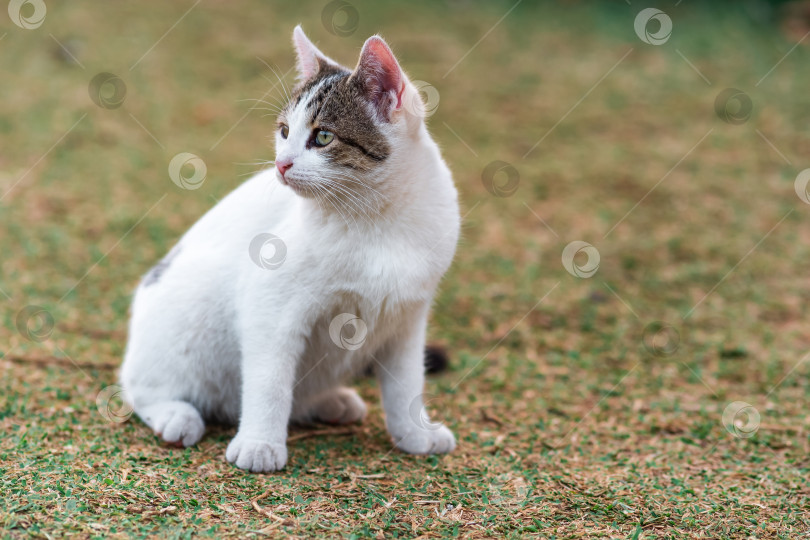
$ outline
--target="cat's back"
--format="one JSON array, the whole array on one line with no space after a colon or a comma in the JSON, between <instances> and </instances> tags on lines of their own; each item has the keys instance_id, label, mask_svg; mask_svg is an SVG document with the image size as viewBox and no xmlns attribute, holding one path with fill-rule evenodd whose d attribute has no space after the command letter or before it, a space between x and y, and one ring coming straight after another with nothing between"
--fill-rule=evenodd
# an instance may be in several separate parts
<instances>
[{"instance_id":1,"label":"cat's back","mask_svg":"<svg viewBox=\"0 0 810 540\"><path fill-rule=\"evenodd\" d=\"M244 265L251 264L250 255L251 241L261 233L280 229L296 209L294 198L287 190L280 189L271 171L260 173L245 182L221 200L195 223L181 238L168 254L144 275L136 291L133 314L135 318L151 317L155 309L163 310L167 304L197 305L201 303L217 305L223 308L232 303L233 288Z\"/></svg>"},{"instance_id":2,"label":"cat's back","mask_svg":"<svg viewBox=\"0 0 810 540\"><path fill-rule=\"evenodd\" d=\"M215 250L230 248L237 249L241 247L247 257L249 243L255 235L282 227L284 222L289 219L296 207L296 198L291 191L280 186L274 176L274 169L259 173L245 182L221 200L195 223L179 242L199 245Z\"/></svg>"}]
</instances>

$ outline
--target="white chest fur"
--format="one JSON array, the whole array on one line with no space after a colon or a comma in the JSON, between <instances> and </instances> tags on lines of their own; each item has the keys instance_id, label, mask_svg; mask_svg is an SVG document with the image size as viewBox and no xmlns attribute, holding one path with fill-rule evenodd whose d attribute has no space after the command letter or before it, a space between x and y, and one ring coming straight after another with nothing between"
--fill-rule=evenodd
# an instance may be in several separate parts
<instances>
[{"instance_id":1,"label":"white chest fur","mask_svg":"<svg viewBox=\"0 0 810 540\"><path fill-rule=\"evenodd\" d=\"M226 450L226 459L250 471L275 471L285 464L288 421L354 422L362 419L366 408L355 391L341 386L349 375L371 363L376 364L388 429L397 447L411 453L447 452L456 445L452 433L443 426L426 422L423 401L425 331L430 305L438 283L452 261L460 226L457 195L451 176L419 113L420 97L380 37L369 38L353 75L318 52L298 28L295 33L301 75L318 83L286 106L284 121L276 135L277 167L250 179L215 206L186 233L169 255L141 281L133 301L129 340L120 379L137 414L167 442L190 446L203 435L205 417L239 424L239 431ZM316 126L317 104L330 99L329 84L358 89L341 95L353 105L354 123L337 135ZM310 140L314 132L326 138L322 148L314 148ZM337 131L344 118L333 116ZM331 78L317 79L321 70Z\"/></svg>"}]
</instances>

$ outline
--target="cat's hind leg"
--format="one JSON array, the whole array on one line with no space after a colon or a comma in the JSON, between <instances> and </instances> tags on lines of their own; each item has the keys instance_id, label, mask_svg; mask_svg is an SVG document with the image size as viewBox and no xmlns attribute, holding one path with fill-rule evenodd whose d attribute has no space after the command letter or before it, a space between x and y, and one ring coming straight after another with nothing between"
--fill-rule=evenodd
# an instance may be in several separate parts
<instances>
[{"instance_id":1,"label":"cat's hind leg","mask_svg":"<svg viewBox=\"0 0 810 540\"><path fill-rule=\"evenodd\" d=\"M361 422L367 414L367 406L354 389L346 387L336 387L321 393L309 399L300 406L295 406L292 417L293 421L304 423L316 421L332 424L348 424Z\"/></svg>"},{"instance_id":2,"label":"cat's hind leg","mask_svg":"<svg viewBox=\"0 0 810 540\"><path fill-rule=\"evenodd\" d=\"M188 402L176 400L169 400L134 408L137 415L159 436L169 444L188 447L197 443L203 436L205 429L205 424L198 410Z\"/></svg>"}]
</instances>

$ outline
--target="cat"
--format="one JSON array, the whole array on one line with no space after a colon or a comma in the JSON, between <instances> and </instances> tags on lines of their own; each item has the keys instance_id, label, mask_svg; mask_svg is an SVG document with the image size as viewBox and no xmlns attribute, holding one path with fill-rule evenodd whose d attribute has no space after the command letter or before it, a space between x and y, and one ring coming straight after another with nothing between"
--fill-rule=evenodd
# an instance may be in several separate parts
<instances>
[{"instance_id":1,"label":"cat","mask_svg":"<svg viewBox=\"0 0 810 540\"><path fill-rule=\"evenodd\" d=\"M133 298L128 341L120 376L125 397L138 416L167 443L185 447L196 444L204 434L205 420L239 425L226 450L226 461L251 472L272 472L286 466L289 422L355 423L366 417L366 404L345 382L372 366L380 384L387 429L397 449L414 454L448 453L456 447L455 437L445 425L429 420L423 398L426 325L435 290L454 257L460 226L458 195L450 171L426 128L423 100L383 39L376 35L365 41L355 70L346 69L317 49L298 25L292 34L297 56L298 82L275 127L276 167L257 174L228 195L192 226L165 258L140 281Z\"/></svg>"}]
</instances>

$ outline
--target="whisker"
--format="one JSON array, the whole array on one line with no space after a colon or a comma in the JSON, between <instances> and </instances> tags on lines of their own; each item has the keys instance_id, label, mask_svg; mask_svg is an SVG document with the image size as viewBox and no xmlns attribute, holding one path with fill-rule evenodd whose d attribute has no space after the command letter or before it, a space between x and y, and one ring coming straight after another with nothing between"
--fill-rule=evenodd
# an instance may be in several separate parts
<instances>
[{"instance_id":1,"label":"whisker","mask_svg":"<svg viewBox=\"0 0 810 540\"><path fill-rule=\"evenodd\" d=\"M279 102L270 102L263 99L251 98L246 98L242 99L236 100L237 102L252 101L256 103L257 104L263 104L271 106L278 106L282 104Z\"/></svg>"},{"instance_id":2,"label":"whisker","mask_svg":"<svg viewBox=\"0 0 810 540\"><path fill-rule=\"evenodd\" d=\"M380 199L386 202L387 198L378 191L364 184L355 178L350 177L346 177L342 180L348 180L354 183L362 185L372 191L373 202L379 207ZM353 194L357 196L367 203L369 207L372 207L370 199L364 197L355 189L348 185L342 184L336 181L340 178L325 177L326 179L339 185ZM382 217L376 210L377 216Z\"/></svg>"},{"instance_id":3,"label":"whisker","mask_svg":"<svg viewBox=\"0 0 810 540\"><path fill-rule=\"evenodd\" d=\"M245 173L241 173L236 176L240 178L246 176L253 176L262 172L269 170L270 169L260 169Z\"/></svg>"},{"instance_id":4,"label":"whisker","mask_svg":"<svg viewBox=\"0 0 810 540\"><path fill-rule=\"evenodd\" d=\"M265 64L266 67L271 70L281 84L287 99L287 102L291 100L290 94L287 89L286 85L283 79L276 71L276 70L265 61L263 59L259 58L260 61Z\"/></svg>"},{"instance_id":5,"label":"whisker","mask_svg":"<svg viewBox=\"0 0 810 540\"><path fill-rule=\"evenodd\" d=\"M280 113L284 110L286 103L282 102L269 102L262 99L248 98L244 99L237 100L237 102L251 101L254 102L254 105L250 107L250 110L265 110L274 111ZM260 104L267 105L267 107L259 107Z\"/></svg>"},{"instance_id":6,"label":"whisker","mask_svg":"<svg viewBox=\"0 0 810 540\"><path fill-rule=\"evenodd\" d=\"M314 187L323 193L326 200L333 209L338 212L345 224L347 228L351 229L351 226L343 212L339 207L339 205L334 204L330 196L331 195L325 187L320 185L316 183ZM356 227L356 221L355 224Z\"/></svg>"},{"instance_id":7,"label":"whisker","mask_svg":"<svg viewBox=\"0 0 810 540\"><path fill-rule=\"evenodd\" d=\"M373 216L369 215L369 211L375 212L381 219L382 217L373 207L369 202L358 193L343 186L331 179L326 179L328 186L333 190L344 195L346 201L354 212L355 212L362 218L364 218L369 225L374 226Z\"/></svg>"},{"instance_id":8,"label":"whisker","mask_svg":"<svg viewBox=\"0 0 810 540\"><path fill-rule=\"evenodd\" d=\"M386 196L374 188L361 181L352 175L345 173L334 171L336 172L331 173L337 175L342 179L362 186L366 189L372 191L375 195L380 197L383 201L387 201L388 199Z\"/></svg>"},{"instance_id":9,"label":"whisker","mask_svg":"<svg viewBox=\"0 0 810 540\"><path fill-rule=\"evenodd\" d=\"M237 162L233 162L234 165L247 166L260 164L258 165L265 164L273 164L276 162L272 160L255 160L257 161L243 163Z\"/></svg>"}]
</instances>

